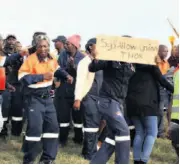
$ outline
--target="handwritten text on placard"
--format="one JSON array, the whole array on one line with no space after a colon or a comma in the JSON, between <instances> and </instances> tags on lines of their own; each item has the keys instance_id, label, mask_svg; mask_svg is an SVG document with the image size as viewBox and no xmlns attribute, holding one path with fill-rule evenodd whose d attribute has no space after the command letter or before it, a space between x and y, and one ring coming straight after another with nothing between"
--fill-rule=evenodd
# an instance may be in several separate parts
<instances>
[{"instance_id":1,"label":"handwritten text on placard","mask_svg":"<svg viewBox=\"0 0 180 165\"><path fill-rule=\"evenodd\" d=\"M159 46L158 41L145 39L129 38L122 37L102 36L98 36L97 38L97 42L96 47L98 53L97 58L97 59L106 60L117 61L121 61L133 63L151 64L155 64L155 56L157 55Z\"/></svg>"}]
</instances>

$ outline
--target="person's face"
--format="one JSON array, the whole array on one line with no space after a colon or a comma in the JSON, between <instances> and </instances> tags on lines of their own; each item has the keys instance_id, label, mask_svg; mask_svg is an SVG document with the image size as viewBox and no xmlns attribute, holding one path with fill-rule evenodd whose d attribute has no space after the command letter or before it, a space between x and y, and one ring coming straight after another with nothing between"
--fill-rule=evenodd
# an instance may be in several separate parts
<instances>
[{"instance_id":1,"label":"person's face","mask_svg":"<svg viewBox=\"0 0 180 165\"><path fill-rule=\"evenodd\" d=\"M73 51L75 47L75 46L71 44L71 43L67 41L65 45L65 49L69 52L72 53L70 52L74 52Z\"/></svg>"},{"instance_id":2,"label":"person's face","mask_svg":"<svg viewBox=\"0 0 180 165\"><path fill-rule=\"evenodd\" d=\"M49 52L49 46L48 41L44 40L42 40L38 42L37 47L37 53L41 55L40 56L45 58L45 56L46 58Z\"/></svg>"},{"instance_id":3,"label":"person's face","mask_svg":"<svg viewBox=\"0 0 180 165\"><path fill-rule=\"evenodd\" d=\"M18 52L21 51L22 47L21 43L16 43L16 48Z\"/></svg>"},{"instance_id":4,"label":"person's face","mask_svg":"<svg viewBox=\"0 0 180 165\"><path fill-rule=\"evenodd\" d=\"M55 48L59 50L60 49L63 47L63 43L60 41L56 41L55 44Z\"/></svg>"},{"instance_id":5,"label":"person's face","mask_svg":"<svg viewBox=\"0 0 180 165\"><path fill-rule=\"evenodd\" d=\"M161 59L165 59L167 57L168 53L168 48L166 47L162 47L161 49L160 47L159 54L159 55Z\"/></svg>"},{"instance_id":6,"label":"person's face","mask_svg":"<svg viewBox=\"0 0 180 165\"><path fill-rule=\"evenodd\" d=\"M7 43L11 49L12 48L15 46L16 40L14 37L10 37L7 39Z\"/></svg>"},{"instance_id":7,"label":"person's face","mask_svg":"<svg viewBox=\"0 0 180 165\"><path fill-rule=\"evenodd\" d=\"M92 44L89 46L90 52L91 53L95 53L96 49L96 44Z\"/></svg>"},{"instance_id":8,"label":"person's face","mask_svg":"<svg viewBox=\"0 0 180 165\"><path fill-rule=\"evenodd\" d=\"M89 46L90 52L90 54L94 57L95 57L97 53L96 50L96 44L93 44Z\"/></svg>"}]
</instances>

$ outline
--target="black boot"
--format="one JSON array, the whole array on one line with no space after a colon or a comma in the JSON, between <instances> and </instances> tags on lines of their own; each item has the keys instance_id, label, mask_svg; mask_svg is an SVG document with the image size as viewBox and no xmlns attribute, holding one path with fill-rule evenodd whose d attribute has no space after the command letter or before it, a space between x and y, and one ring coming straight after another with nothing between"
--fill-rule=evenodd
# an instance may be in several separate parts
<instances>
[{"instance_id":1,"label":"black boot","mask_svg":"<svg viewBox=\"0 0 180 165\"><path fill-rule=\"evenodd\" d=\"M67 141L61 141L59 142L61 147L63 148L67 146Z\"/></svg>"},{"instance_id":2,"label":"black boot","mask_svg":"<svg viewBox=\"0 0 180 165\"><path fill-rule=\"evenodd\" d=\"M34 162L35 161L31 161L28 159L24 159L23 162L23 164L33 164Z\"/></svg>"},{"instance_id":3,"label":"black boot","mask_svg":"<svg viewBox=\"0 0 180 165\"><path fill-rule=\"evenodd\" d=\"M39 164L53 164L55 163L51 160L43 160L45 161L40 161Z\"/></svg>"},{"instance_id":4,"label":"black boot","mask_svg":"<svg viewBox=\"0 0 180 165\"><path fill-rule=\"evenodd\" d=\"M6 140L8 136L8 121L5 121L3 125L3 128L1 132L0 133L0 137L1 139L5 139Z\"/></svg>"},{"instance_id":5,"label":"black boot","mask_svg":"<svg viewBox=\"0 0 180 165\"><path fill-rule=\"evenodd\" d=\"M73 137L73 141L75 144L82 145L83 141L81 140L77 140L74 138Z\"/></svg>"},{"instance_id":6,"label":"black boot","mask_svg":"<svg viewBox=\"0 0 180 165\"><path fill-rule=\"evenodd\" d=\"M139 160L140 163L138 164L146 164L146 162L140 161Z\"/></svg>"},{"instance_id":7,"label":"black boot","mask_svg":"<svg viewBox=\"0 0 180 165\"><path fill-rule=\"evenodd\" d=\"M140 164L140 161L138 161L134 160L134 164Z\"/></svg>"}]
</instances>

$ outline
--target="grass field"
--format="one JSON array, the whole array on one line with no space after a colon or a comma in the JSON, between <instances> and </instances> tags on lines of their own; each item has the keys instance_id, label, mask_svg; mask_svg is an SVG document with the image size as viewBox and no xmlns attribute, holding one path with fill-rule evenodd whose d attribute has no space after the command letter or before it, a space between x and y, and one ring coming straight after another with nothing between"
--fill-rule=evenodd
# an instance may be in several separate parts
<instances>
[{"instance_id":1,"label":"grass field","mask_svg":"<svg viewBox=\"0 0 180 165\"><path fill-rule=\"evenodd\" d=\"M22 160L23 154L21 151L22 138L10 137L7 142L5 142L1 140L0 143L0 152L1 150L0 157L0 164L18 164L22 163ZM176 156L174 151L172 147L171 146L170 141L166 139L165 140L161 139L157 139L149 163L152 164L175 164L176 162ZM72 134L70 138L69 136L69 141L67 147L63 148L59 148L59 150L56 161L54 162L57 164L88 164L89 162L83 159L80 154L81 154L81 148L82 146L74 144L71 139L72 139ZM112 157L108 163L113 165L114 161L114 156L112 156ZM131 164L132 162L132 153L131 155Z\"/></svg>"}]
</instances>

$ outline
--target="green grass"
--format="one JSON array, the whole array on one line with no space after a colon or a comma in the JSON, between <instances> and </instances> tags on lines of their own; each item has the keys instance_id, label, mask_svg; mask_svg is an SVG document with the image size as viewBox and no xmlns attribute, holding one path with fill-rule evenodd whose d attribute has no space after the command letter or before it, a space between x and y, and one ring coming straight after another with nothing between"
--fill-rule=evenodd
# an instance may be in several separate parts
<instances>
[{"instance_id":1,"label":"green grass","mask_svg":"<svg viewBox=\"0 0 180 165\"><path fill-rule=\"evenodd\" d=\"M0 157L0 163L3 164L17 164L22 163L23 153L21 152L21 148L22 138L10 137L7 142L5 142L1 140L0 143L0 152L1 150ZM149 163L154 164L175 164L176 160L176 155L172 147L171 146L170 141L166 139L157 139L155 144L153 150ZM81 150L82 146L74 144L71 139L73 138L71 137L70 136L67 147L63 148L59 148L59 150L55 163L58 164L88 164L89 162L83 159L80 154L81 154ZM113 165L114 161L114 156L112 156L108 163ZM131 155L131 164L132 162L132 153Z\"/></svg>"}]
</instances>

